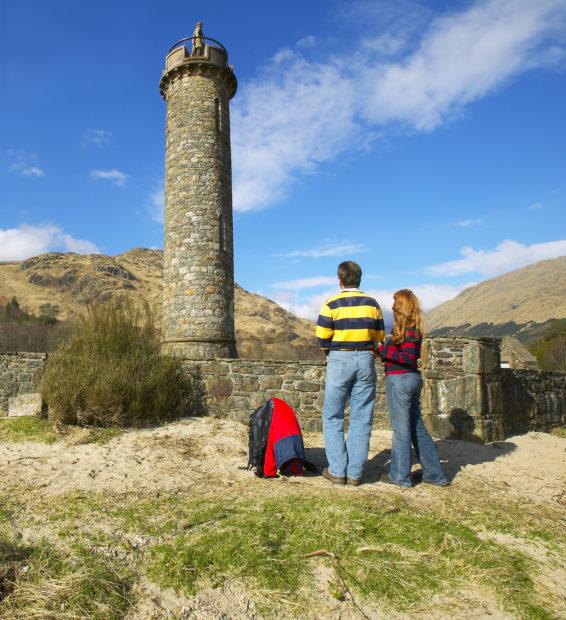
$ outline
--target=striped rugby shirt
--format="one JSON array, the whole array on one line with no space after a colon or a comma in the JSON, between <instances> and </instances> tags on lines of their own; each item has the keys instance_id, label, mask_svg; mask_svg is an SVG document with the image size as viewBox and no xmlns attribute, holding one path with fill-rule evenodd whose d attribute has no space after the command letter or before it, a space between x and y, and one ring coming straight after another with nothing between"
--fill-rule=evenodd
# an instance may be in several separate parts
<instances>
[{"instance_id":1,"label":"striped rugby shirt","mask_svg":"<svg viewBox=\"0 0 566 620\"><path fill-rule=\"evenodd\" d=\"M414 329L407 329L405 332L405 337L403 342L399 344L394 343L391 339L379 346L379 354L385 365L385 374L399 374L411 372L420 372L418 369L418 361L421 351L422 338L418 337Z\"/></svg>"},{"instance_id":2,"label":"striped rugby shirt","mask_svg":"<svg viewBox=\"0 0 566 620\"><path fill-rule=\"evenodd\" d=\"M376 349L378 342L384 339L384 326L382 314L380 307L376 300L357 289L343 289L339 294L327 300L321 308L317 323L316 334L320 345L324 351L337 350Z\"/></svg>"}]
</instances>

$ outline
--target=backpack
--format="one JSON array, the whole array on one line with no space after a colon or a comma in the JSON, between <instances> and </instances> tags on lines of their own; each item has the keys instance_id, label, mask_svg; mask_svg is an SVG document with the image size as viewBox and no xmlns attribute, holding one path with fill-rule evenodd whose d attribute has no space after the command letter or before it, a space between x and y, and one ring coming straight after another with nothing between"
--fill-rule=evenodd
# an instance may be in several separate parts
<instances>
[{"instance_id":1,"label":"backpack","mask_svg":"<svg viewBox=\"0 0 566 620\"><path fill-rule=\"evenodd\" d=\"M276 477L279 471L286 475L303 475L303 467L312 472L316 472L316 467L305 459L303 440L301 430L295 414L291 407L283 400L276 398L272 398L252 412L249 423L249 456L247 470L255 468L256 477Z\"/></svg>"},{"instance_id":2,"label":"backpack","mask_svg":"<svg viewBox=\"0 0 566 620\"><path fill-rule=\"evenodd\" d=\"M259 477L263 477L263 469L267 447L269 433L271 426L273 411L273 403L271 399L261 406L252 412L249 422L249 455L247 467L248 470L255 468L255 474Z\"/></svg>"}]
</instances>

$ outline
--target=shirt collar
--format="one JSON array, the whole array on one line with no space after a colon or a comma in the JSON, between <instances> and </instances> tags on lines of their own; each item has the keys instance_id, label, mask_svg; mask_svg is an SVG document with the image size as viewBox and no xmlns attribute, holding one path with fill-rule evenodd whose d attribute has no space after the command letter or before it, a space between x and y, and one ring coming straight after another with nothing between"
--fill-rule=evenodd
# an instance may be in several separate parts
<instances>
[{"instance_id":1,"label":"shirt collar","mask_svg":"<svg viewBox=\"0 0 566 620\"><path fill-rule=\"evenodd\" d=\"M362 291L358 288L344 288L340 291L343 292L353 292L353 291L357 292L361 292Z\"/></svg>"}]
</instances>

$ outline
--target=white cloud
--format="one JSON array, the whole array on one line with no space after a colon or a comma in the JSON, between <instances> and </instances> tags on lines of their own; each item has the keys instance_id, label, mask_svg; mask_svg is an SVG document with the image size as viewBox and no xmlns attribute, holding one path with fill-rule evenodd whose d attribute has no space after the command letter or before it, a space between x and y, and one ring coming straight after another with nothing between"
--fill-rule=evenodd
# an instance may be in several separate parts
<instances>
[{"instance_id":1,"label":"white cloud","mask_svg":"<svg viewBox=\"0 0 566 620\"><path fill-rule=\"evenodd\" d=\"M532 210L538 210L543 209L543 205L541 203L537 202L530 204L528 208Z\"/></svg>"},{"instance_id":2,"label":"white cloud","mask_svg":"<svg viewBox=\"0 0 566 620\"><path fill-rule=\"evenodd\" d=\"M304 278L278 282L271 284L269 288L273 288L285 290L298 290L335 284L338 286L337 276L330 277L328 276L316 276L314 277Z\"/></svg>"},{"instance_id":3,"label":"white cloud","mask_svg":"<svg viewBox=\"0 0 566 620\"><path fill-rule=\"evenodd\" d=\"M274 301L289 311L303 318L316 320L321 307L325 300L339 292L338 285L333 289L328 289L323 292L308 296L303 299L299 299L297 293L286 291L279 291L271 297ZM455 285L428 283L408 287L417 295L425 312L440 304L453 298L463 290L476 284L476 282L467 282L460 285ZM381 306L387 325L391 320L391 309L393 302L393 295L397 289L385 289L363 288L364 292L376 299Z\"/></svg>"},{"instance_id":4,"label":"white cloud","mask_svg":"<svg viewBox=\"0 0 566 620\"><path fill-rule=\"evenodd\" d=\"M310 61L302 52L288 49L278 52L255 79L242 86L233 108L234 207L238 212L263 208L281 199L298 178L316 171L319 164L370 144L376 135L400 130L427 132L458 116L467 105L501 88L515 77L529 70L564 61L554 41L565 30L566 4L563 0L478 0L467 9L431 20L420 34L414 32L407 46L406 27L401 38L391 33L382 33L372 41L351 42L347 55L336 55L323 62ZM422 18L417 16L415 20L422 27Z\"/></svg>"},{"instance_id":5,"label":"white cloud","mask_svg":"<svg viewBox=\"0 0 566 620\"><path fill-rule=\"evenodd\" d=\"M33 177L40 178L46 175L43 170L37 166L29 166L27 167L23 167L20 171L20 176L27 177Z\"/></svg>"},{"instance_id":6,"label":"white cloud","mask_svg":"<svg viewBox=\"0 0 566 620\"><path fill-rule=\"evenodd\" d=\"M45 176L45 173L43 169L37 165L37 155L34 153L30 153L23 149L16 150L14 149L10 149L6 151L6 156L11 163L9 165L9 170L17 174L22 177L27 177L40 178Z\"/></svg>"},{"instance_id":7,"label":"white cloud","mask_svg":"<svg viewBox=\"0 0 566 620\"><path fill-rule=\"evenodd\" d=\"M124 186L129 178L128 175L116 169L110 170L92 170L89 175L91 179L96 180L107 180L111 182L117 186Z\"/></svg>"},{"instance_id":8,"label":"white cloud","mask_svg":"<svg viewBox=\"0 0 566 620\"><path fill-rule=\"evenodd\" d=\"M99 148L101 148L109 145L112 137L112 132L108 130L104 129L88 129L83 133L82 140L82 146L89 146L93 145Z\"/></svg>"},{"instance_id":9,"label":"white cloud","mask_svg":"<svg viewBox=\"0 0 566 620\"><path fill-rule=\"evenodd\" d=\"M491 277L532 264L538 261L566 255L566 239L557 241L525 245L513 240L505 240L491 250L476 250L467 246L462 248L460 252L463 258L428 267L426 271L437 276L456 276L469 273L476 273Z\"/></svg>"},{"instance_id":10,"label":"white cloud","mask_svg":"<svg viewBox=\"0 0 566 620\"><path fill-rule=\"evenodd\" d=\"M38 226L32 226L24 224L17 228L9 229L0 229L0 261L7 261L23 260L32 256L55 250L61 250L82 253L100 253L96 246L87 240L77 239L63 232L61 228L52 224L46 224Z\"/></svg>"},{"instance_id":11,"label":"white cloud","mask_svg":"<svg viewBox=\"0 0 566 620\"><path fill-rule=\"evenodd\" d=\"M312 48L316 46L316 38L312 35L308 35L308 36L301 38L296 44L298 48Z\"/></svg>"},{"instance_id":12,"label":"white cloud","mask_svg":"<svg viewBox=\"0 0 566 620\"><path fill-rule=\"evenodd\" d=\"M156 222L163 225L164 219L164 185L162 180L150 193L149 198L149 210L151 218Z\"/></svg>"},{"instance_id":13,"label":"white cloud","mask_svg":"<svg viewBox=\"0 0 566 620\"><path fill-rule=\"evenodd\" d=\"M307 257L312 258L329 257L342 256L350 254L354 254L362 252L367 249L362 244L346 241L338 242L328 241L313 248L302 250L295 250L285 253L275 254L275 256L290 257Z\"/></svg>"},{"instance_id":14,"label":"white cloud","mask_svg":"<svg viewBox=\"0 0 566 620\"><path fill-rule=\"evenodd\" d=\"M483 220L479 218L469 218L460 220L453 223L453 226L466 228L473 227L481 226L483 224Z\"/></svg>"}]
</instances>

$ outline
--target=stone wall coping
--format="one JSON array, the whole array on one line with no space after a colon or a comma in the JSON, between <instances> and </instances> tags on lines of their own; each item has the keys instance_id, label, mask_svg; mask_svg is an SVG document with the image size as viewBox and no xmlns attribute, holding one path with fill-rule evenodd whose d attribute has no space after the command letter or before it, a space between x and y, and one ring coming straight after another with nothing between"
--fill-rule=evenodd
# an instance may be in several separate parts
<instances>
[{"instance_id":1,"label":"stone wall coping","mask_svg":"<svg viewBox=\"0 0 566 620\"><path fill-rule=\"evenodd\" d=\"M461 342L474 341L490 343L495 344L500 342L501 338L497 337L485 336L425 336L424 340L430 340L434 342L452 342L456 341Z\"/></svg>"},{"instance_id":2,"label":"stone wall coping","mask_svg":"<svg viewBox=\"0 0 566 620\"><path fill-rule=\"evenodd\" d=\"M566 371L554 371L546 370L538 368L501 368L499 372L503 373L528 376L527 375L541 376L544 375L544 377L566 378Z\"/></svg>"},{"instance_id":3,"label":"stone wall coping","mask_svg":"<svg viewBox=\"0 0 566 620\"><path fill-rule=\"evenodd\" d=\"M46 359L50 354L46 352L37 352L15 351L1 351L0 356L16 356L39 359Z\"/></svg>"},{"instance_id":4,"label":"stone wall coping","mask_svg":"<svg viewBox=\"0 0 566 620\"><path fill-rule=\"evenodd\" d=\"M264 364L287 365L318 366L322 367L326 366L326 361L314 361L290 359L291 360L259 359L237 358L217 358L206 360L199 359L179 358L184 362L192 362L196 364L205 364L219 362L223 362L231 364Z\"/></svg>"}]
</instances>

